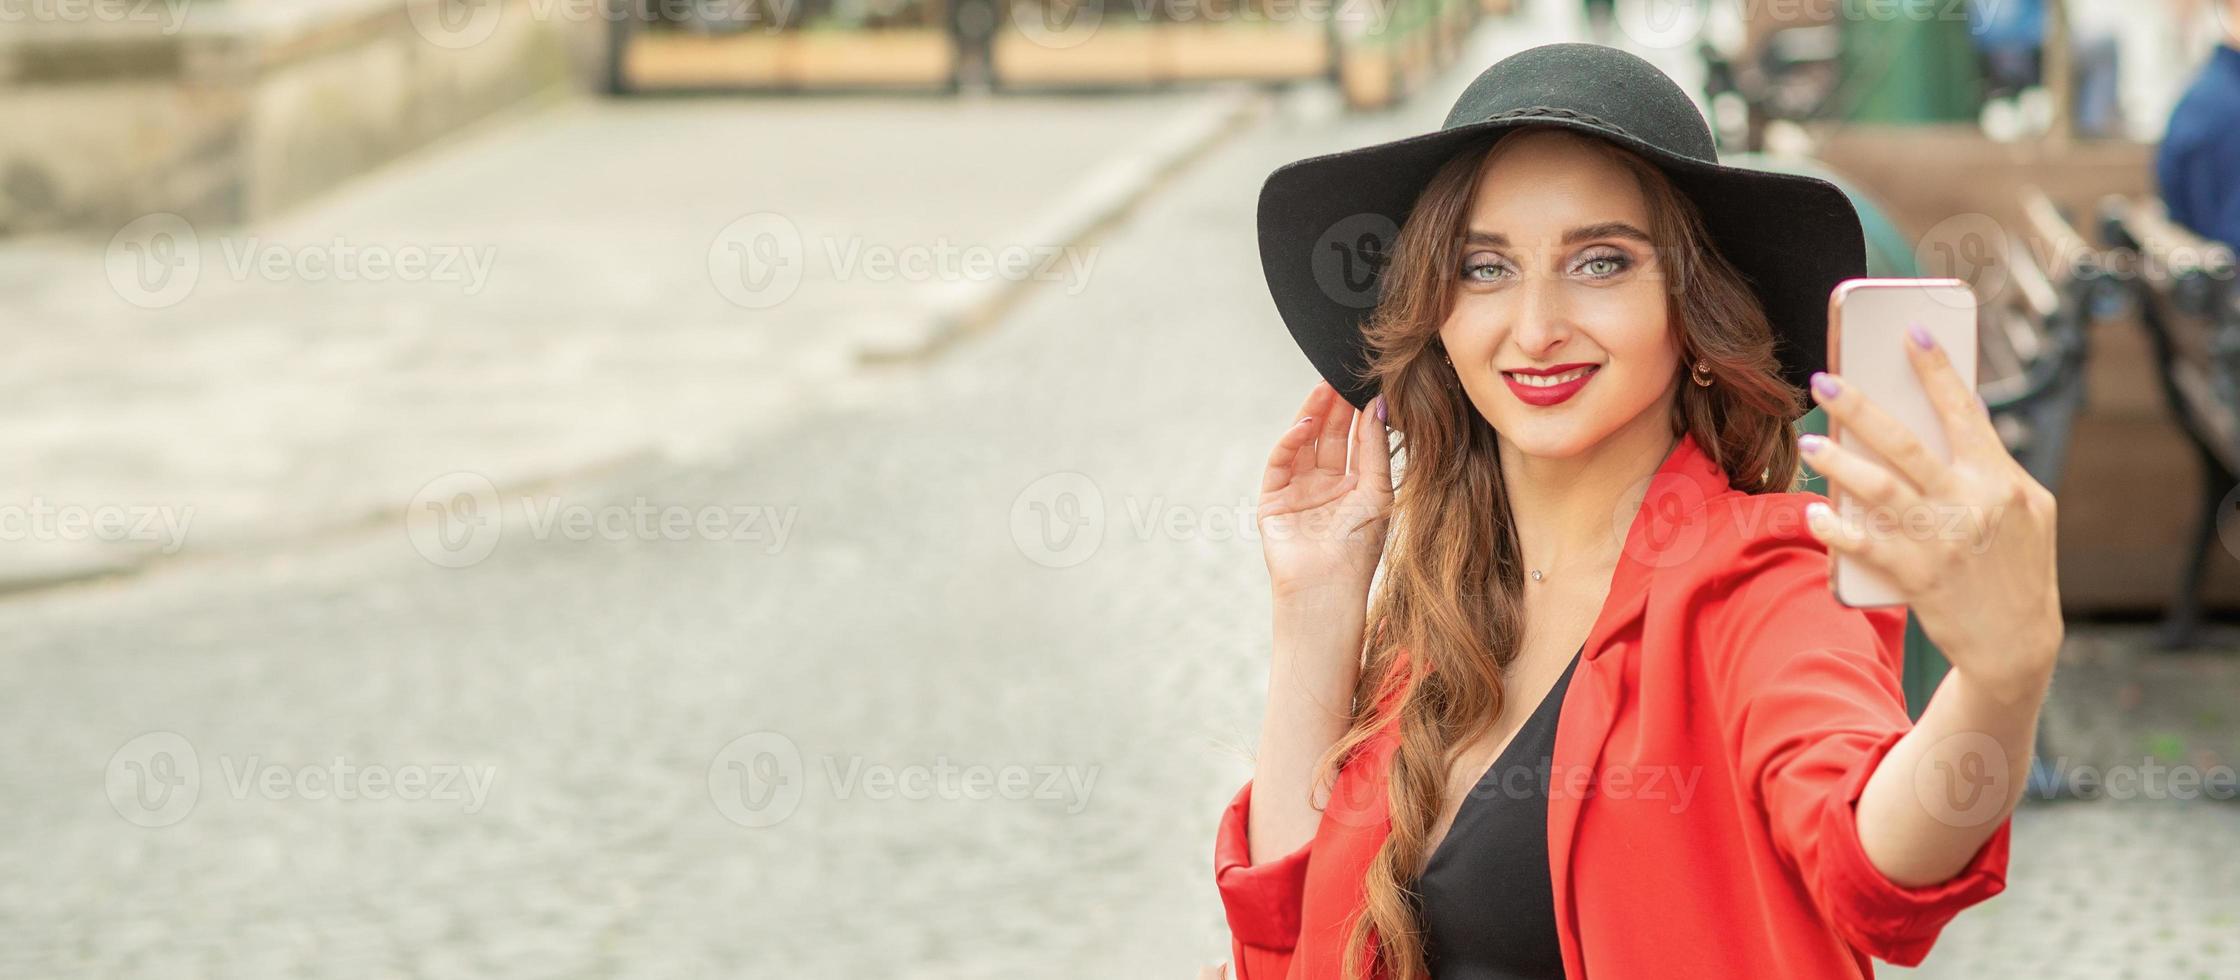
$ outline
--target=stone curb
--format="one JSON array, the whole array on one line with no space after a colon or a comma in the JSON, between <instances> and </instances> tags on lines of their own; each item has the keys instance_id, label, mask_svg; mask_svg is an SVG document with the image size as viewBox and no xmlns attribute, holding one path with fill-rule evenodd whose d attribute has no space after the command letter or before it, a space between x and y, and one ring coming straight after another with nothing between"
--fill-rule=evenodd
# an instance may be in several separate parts
<instances>
[{"instance_id":1,"label":"stone curb","mask_svg":"<svg viewBox=\"0 0 2240 980\"><path fill-rule=\"evenodd\" d=\"M1126 216L1173 174L1268 112L1275 100L1258 88L1222 89L1215 97L1187 111L1132 152L1095 171L1050 213L1011 239L1013 243L1038 247L1077 247ZM858 336L854 343L856 360L869 366L906 363L932 356L958 339L993 323L1010 304L1037 283L1031 278L989 277L977 280L948 282L928 290L916 312Z\"/></svg>"},{"instance_id":2,"label":"stone curb","mask_svg":"<svg viewBox=\"0 0 2240 980\"><path fill-rule=\"evenodd\" d=\"M1274 102L1268 94L1252 87L1225 90L1185 112L1133 152L1093 173L1045 217L1014 240L1039 245L1076 246L1121 219L1181 168L1264 114ZM0 599L48 589L110 581L136 575L160 565L264 552L290 542L373 528L402 519L401 506L366 510L328 522L311 523L268 539L189 548L175 554L119 554L110 549L87 549L79 555L59 555L17 569L0 564ZM982 281L949 283L931 292L916 312L885 332L872 332L854 342L854 361L867 365L905 363L926 358L960 337L992 323L1034 280L993 277ZM507 494L532 491L568 480L605 473L654 457L650 451L636 451L508 480L498 488Z\"/></svg>"}]
</instances>

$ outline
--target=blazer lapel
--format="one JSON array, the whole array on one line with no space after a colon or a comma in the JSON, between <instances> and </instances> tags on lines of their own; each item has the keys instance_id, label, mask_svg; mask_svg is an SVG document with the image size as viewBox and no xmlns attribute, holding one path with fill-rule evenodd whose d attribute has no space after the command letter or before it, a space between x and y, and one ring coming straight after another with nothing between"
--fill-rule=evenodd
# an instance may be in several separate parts
<instances>
[{"instance_id":1,"label":"blazer lapel","mask_svg":"<svg viewBox=\"0 0 2240 980\"><path fill-rule=\"evenodd\" d=\"M1551 881L1567 978L1582 980L1586 975L1578 944L1577 903L1573 888L1572 853L1584 798L1569 782L1571 772L1593 774L1622 701L1626 643L1616 642L1644 613L1651 584L1659 570L1690 560L1700 547L1704 529L1691 519L1709 498L1730 489L1726 476L1688 433L1683 436L1654 475L1629 528L1605 603L1585 643L1582 662L1560 710L1553 760L1557 787L1568 787L1550 794L1547 811Z\"/></svg>"},{"instance_id":2,"label":"blazer lapel","mask_svg":"<svg viewBox=\"0 0 2240 980\"><path fill-rule=\"evenodd\" d=\"M1612 642L1642 616L1656 571L1692 559L1705 533L1690 517L1711 497L1730 489L1725 474L1685 433L1655 473L1633 519L1603 607L1585 643L1582 661L1561 707L1553 759L1556 774L1593 770L1620 706L1624 660L1608 653L1625 645ZM1300 944L1308 964L1293 971L1309 977L1336 977L1351 912L1365 899L1365 874L1390 831L1386 768L1397 741L1396 716L1363 745L1369 756L1355 781L1340 780L1340 794L1325 811L1340 826L1330 839L1332 855L1318 866L1338 879L1319 883L1345 896L1323 907L1328 917L1311 915L1306 926L1325 941ZM1582 799L1569 792L1550 792L1547 815L1551 878L1567 978L1579 980L1585 976L1576 942L1577 924L1569 861Z\"/></svg>"}]
</instances>

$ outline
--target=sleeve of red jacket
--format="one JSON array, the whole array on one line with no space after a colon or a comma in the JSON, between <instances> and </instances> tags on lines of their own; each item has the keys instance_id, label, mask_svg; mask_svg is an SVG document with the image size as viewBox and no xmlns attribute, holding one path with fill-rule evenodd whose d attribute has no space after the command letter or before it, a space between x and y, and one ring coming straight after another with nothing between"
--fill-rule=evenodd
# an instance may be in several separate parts
<instances>
[{"instance_id":1,"label":"sleeve of red jacket","mask_svg":"<svg viewBox=\"0 0 2240 980\"><path fill-rule=\"evenodd\" d=\"M1828 551L1799 521L1794 536L1760 535L1746 541L1712 593L1704 648L1710 657L1713 687L1737 774L1765 814L1770 836L1802 879L1823 915L1854 948L1892 964L1913 966L1926 957L1942 927L1960 911L2004 890L2012 821L2005 819L1960 873L1941 883L1909 888L1891 881L1869 862L1858 834L1854 807L1880 760L1911 727L1901 686L1905 607L1847 608L1829 591Z\"/></svg>"},{"instance_id":2,"label":"sleeve of red jacket","mask_svg":"<svg viewBox=\"0 0 2240 980\"><path fill-rule=\"evenodd\" d=\"M1280 980L1287 974L1301 930L1307 868L1315 842L1312 838L1290 853L1257 865L1251 862L1248 832L1252 782L1248 780L1223 812L1216 834L1214 872L1232 938L1232 975L1238 980ZM1379 709L1389 711L1403 692L1399 682L1406 672L1406 651L1397 652L1377 700Z\"/></svg>"},{"instance_id":3,"label":"sleeve of red jacket","mask_svg":"<svg viewBox=\"0 0 2240 980\"><path fill-rule=\"evenodd\" d=\"M1232 976L1239 980L1279 980L1286 975L1299 932L1306 868L1314 842L1310 840L1291 853L1256 865L1251 863L1247 830L1252 783L1248 779L1223 813L1217 833L1215 852L1215 876L1232 938Z\"/></svg>"}]
</instances>

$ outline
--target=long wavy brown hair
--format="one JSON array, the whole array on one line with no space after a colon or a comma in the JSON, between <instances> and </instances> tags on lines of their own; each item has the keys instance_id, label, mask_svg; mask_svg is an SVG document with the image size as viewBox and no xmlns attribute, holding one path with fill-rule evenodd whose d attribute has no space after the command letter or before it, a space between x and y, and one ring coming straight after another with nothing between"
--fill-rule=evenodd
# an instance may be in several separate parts
<instances>
[{"instance_id":1,"label":"long wavy brown hair","mask_svg":"<svg viewBox=\"0 0 2240 980\"><path fill-rule=\"evenodd\" d=\"M1388 772L1390 831L1367 872L1365 906L1359 910L1345 959L1345 976L1419 980L1428 974L1422 931L1410 895L1458 752L1497 720L1506 699L1504 673L1523 640L1521 551L1498 457L1495 432L1469 401L1452 366L1442 361L1438 332L1451 312L1474 190L1499 141L1481 141L1456 154L1434 175L1398 234L1379 304L1364 328L1372 351L1367 372L1381 387L1399 461L1383 579L1372 604L1352 723L1318 764L1318 790L1396 713L1399 734ZM1793 491L1800 475L1791 419L1801 414L1802 394L1782 380L1769 321L1742 275L1713 248L1695 206L1654 165L1613 143L1585 138L1631 172L1643 193L1666 287L1668 321L1679 331L1682 353L1670 416L1674 437L1690 432L1743 492ZM1707 362L1715 383L1703 388L1686 377L1695 362Z\"/></svg>"}]
</instances>

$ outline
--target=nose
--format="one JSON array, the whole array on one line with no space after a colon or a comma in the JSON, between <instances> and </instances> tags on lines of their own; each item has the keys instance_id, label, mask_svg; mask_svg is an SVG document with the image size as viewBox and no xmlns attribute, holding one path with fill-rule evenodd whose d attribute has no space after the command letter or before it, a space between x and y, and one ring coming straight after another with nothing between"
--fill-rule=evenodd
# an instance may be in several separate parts
<instances>
[{"instance_id":1,"label":"nose","mask_svg":"<svg viewBox=\"0 0 2240 980\"><path fill-rule=\"evenodd\" d=\"M1535 361L1547 362L1571 333L1563 280L1558 276L1541 274L1524 276L1511 291L1517 303L1513 308L1512 340L1525 356Z\"/></svg>"}]
</instances>

